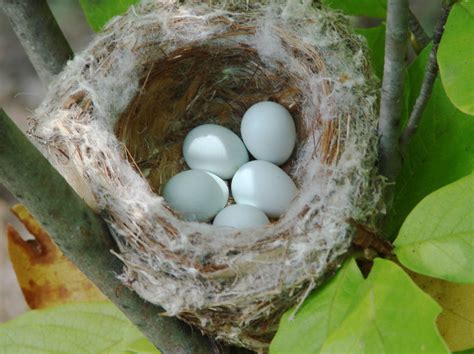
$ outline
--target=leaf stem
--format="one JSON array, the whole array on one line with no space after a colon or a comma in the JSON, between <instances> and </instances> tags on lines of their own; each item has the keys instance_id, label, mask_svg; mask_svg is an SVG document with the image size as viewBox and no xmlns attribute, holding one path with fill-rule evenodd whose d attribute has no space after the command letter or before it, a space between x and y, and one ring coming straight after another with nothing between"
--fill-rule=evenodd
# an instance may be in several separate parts
<instances>
[{"instance_id":1,"label":"leaf stem","mask_svg":"<svg viewBox=\"0 0 474 354\"><path fill-rule=\"evenodd\" d=\"M437 53L447 19L450 11L452 7L452 3L447 3L442 6L441 14L437 22L434 32L432 49L429 55L429 59L425 71L424 77L420 91L411 113L406 127L400 139L400 148L402 155L406 155L410 140L416 131L424 110L432 93L433 88L438 72Z\"/></svg>"},{"instance_id":2,"label":"leaf stem","mask_svg":"<svg viewBox=\"0 0 474 354\"><path fill-rule=\"evenodd\" d=\"M385 42L384 74L383 76L379 123L378 129L380 138L379 145L379 163L380 173L386 177L389 182L393 182L397 176L401 168L401 157L398 148L399 132L399 128L402 111L402 102L406 65L406 60L408 33L408 0L388 0L387 11Z\"/></svg>"},{"instance_id":3,"label":"leaf stem","mask_svg":"<svg viewBox=\"0 0 474 354\"><path fill-rule=\"evenodd\" d=\"M215 345L185 324L175 318L161 317L162 309L144 301L126 287L116 278L116 274L121 273L123 265L110 251L115 246L102 219L92 211L9 118L4 111L0 108L0 182L21 201L47 230L52 239L64 253L157 347L164 353L212 353Z\"/></svg>"},{"instance_id":4,"label":"leaf stem","mask_svg":"<svg viewBox=\"0 0 474 354\"><path fill-rule=\"evenodd\" d=\"M0 7L8 18L11 25L39 76L41 81L45 84L49 83L55 75L61 71L67 61L73 57L73 53L67 41L57 23L46 1L47 0L0 0Z\"/></svg>"}]
</instances>

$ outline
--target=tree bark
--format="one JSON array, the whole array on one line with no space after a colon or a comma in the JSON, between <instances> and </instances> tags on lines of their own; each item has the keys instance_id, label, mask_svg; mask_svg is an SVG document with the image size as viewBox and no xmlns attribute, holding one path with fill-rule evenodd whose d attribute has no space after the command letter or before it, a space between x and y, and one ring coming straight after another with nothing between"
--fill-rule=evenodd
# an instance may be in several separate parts
<instances>
[{"instance_id":1,"label":"tree bark","mask_svg":"<svg viewBox=\"0 0 474 354\"><path fill-rule=\"evenodd\" d=\"M434 84L438 74L438 70L437 53L444 29L446 23L452 6L450 2L447 4L442 6L441 14L434 31L433 42L425 72L424 77L420 91L411 113L406 127L400 139L400 148L403 156L405 155L408 149L412 137L415 133L417 129L425 108L431 96Z\"/></svg>"},{"instance_id":2,"label":"tree bark","mask_svg":"<svg viewBox=\"0 0 474 354\"><path fill-rule=\"evenodd\" d=\"M386 22L384 72L383 76L379 125L378 129L380 138L379 145L379 166L381 174L388 178L388 182L393 182L397 176L401 168L401 158L398 145L399 137L399 129L402 110L402 103L406 65L406 59L408 35L408 0L389 0L387 6L387 18Z\"/></svg>"},{"instance_id":3,"label":"tree bark","mask_svg":"<svg viewBox=\"0 0 474 354\"><path fill-rule=\"evenodd\" d=\"M46 1L47 0L0 0L0 7L4 12L8 18L12 27L20 41L39 76L41 81L47 85L52 79L57 74L62 70L66 62L73 57L73 53L67 41L59 27Z\"/></svg>"},{"instance_id":4,"label":"tree bark","mask_svg":"<svg viewBox=\"0 0 474 354\"><path fill-rule=\"evenodd\" d=\"M122 263L109 251L114 248L114 244L102 219L92 212L84 202L0 108L0 180L31 212L46 229L54 241L71 261L116 305L121 309L124 313L163 353L211 353L216 349L210 341L177 319L159 316L163 309L146 302L120 283L115 275L122 272Z\"/></svg>"},{"instance_id":5,"label":"tree bark","mask_svg":"<svg viewBox=\"0 0 474 354\"><path fill-rule=\"evenodd\" d=\"M408 27L410 31L413 35L415 39L417 45L415 49L418 54L420 52L430 43L431 39L426 33L417 18L409 8L408 17Z\"/></svg>"}]
</instances>

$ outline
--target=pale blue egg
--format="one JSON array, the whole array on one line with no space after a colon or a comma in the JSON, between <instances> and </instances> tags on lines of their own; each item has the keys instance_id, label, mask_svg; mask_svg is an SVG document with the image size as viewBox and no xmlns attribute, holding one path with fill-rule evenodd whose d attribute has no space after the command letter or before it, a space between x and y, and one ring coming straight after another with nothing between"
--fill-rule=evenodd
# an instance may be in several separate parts
<instances>
[{"instance_id":1,"label":"pale blue egg","mask_svg":"<svg viewBox=\"0 0 474 354\"><path fill-rule=\"evenodd\" d=\"M295 146L296 140L296 131L295 124L292 117L285 107L277 103L268 101L264 101L255 104L246 111L241 122L241 132L242 138L249 152L257 159L271 162L277 165L281 165L288 160Z\"/></svg>"},{"instance_id":2,"label":"pale blue egg","mask_svg":"<svg viewBox=\"0 0 474 354\"><path fill-rule=\"evenodd\" d=\"M230 179L239 167L249 160L248 153L242 141L237 135L227 128L214 124L205 124L192 129L185 138L183 146L183 153L185 161L190 168L207 171L212 173L223 179Z\"/></svg>"},{"instance_id":3,"label":"pale blue egg","mask_svg":"<svg viewBox=\"0 0 474 354\"><path fill-rule=\"evenodd\" d=\"M223 189L223 185L217 182L215 178L206 172L197 170L188 170L179 173L171 178L165 185L163 191L163 196L165 200L173 210L183 215L184 219L190 221L208 221L214 217L227 204L228 192Z\"/></svg>"},{"instance_id":4,"label":"pale blue egg","mask_svg":"<svg viewBox=\"0 0 474 354\"><path fill-rule=\"evenodd\" d=\"M214 226L229 227L241 229L263 225L268 224L269 220L265 213L255 207L249 205L239 204L235 204L226 207L217 214L213 222Z\"/></svg>"},{"instance_id":5,"label":"pale blue egg","mask_svg":"<svg viewBox=\"0 0 474 354\"><path fill-rule=\"evenodd\" d=\"M260 160L256 160L247 163L240 167L233 177L231 185L231 189L233 197L237 204L244 204L253 206L261 210L270 217L275 218L279 217L286 211L297 192L296 186L291 178L279 167L269 162Z\"/></svg>"}]
</instances>

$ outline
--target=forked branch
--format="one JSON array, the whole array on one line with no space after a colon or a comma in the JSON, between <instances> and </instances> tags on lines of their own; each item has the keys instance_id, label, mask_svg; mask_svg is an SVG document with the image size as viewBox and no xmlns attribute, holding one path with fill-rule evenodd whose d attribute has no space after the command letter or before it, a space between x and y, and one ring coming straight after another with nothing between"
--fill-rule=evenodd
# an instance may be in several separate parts
<instances>
[{"instance_id":1,"label":"forked branch","mask_svg":"<svg viewBox=\"0 0 474 354\"><path fill-rule=\"evenodd\" d=\"M415 133L429 99L432 93L433 88L438 72L437 53L447 19L452 5L449 3L442 6L441 14L436 25L433 38L433 44L425 71L424 77L420 91L411 113L406 127L400 139L400 148L402 155L405 155L412 137Z\"/></svg>"}]
</instances>

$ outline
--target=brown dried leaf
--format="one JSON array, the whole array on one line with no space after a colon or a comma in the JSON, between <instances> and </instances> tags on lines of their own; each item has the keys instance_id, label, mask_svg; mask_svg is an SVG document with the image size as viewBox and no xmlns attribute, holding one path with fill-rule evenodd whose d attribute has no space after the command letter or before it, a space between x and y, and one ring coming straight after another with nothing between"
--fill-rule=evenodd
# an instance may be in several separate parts
<instances>
[{"instance_id":1,"label":"brown dried leaf","mask_svg":"<svg viewBox=\"0 0 474 354\"><path fill-rule=\"evenodd\" d=\"M27 303L32 309L43 308L71 302L106 300L106 298L85 275L84 276L73 263L69 261L49 237L47 233L22 204L16 204L11 210L25 226L35 240L24 241L18 232L11 225L7 225L8 248L10 257L17 277Z\"/></svg>"},{"instance_id":2,"label":"brown dried leaf","mask_svg":"<svg viewBox=\"0 0 474 354\"><path fill-rule=\"evenodd\" d=\"M442 306L443 310L437 320L438 328L448 345L450 351L460 351L474 347L474 284L458 284L422 275L409 271L407 271L420 288L430 295Z\"/></svg>"}]
</instances>

